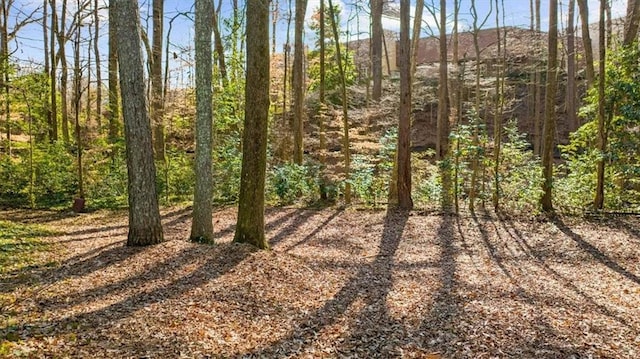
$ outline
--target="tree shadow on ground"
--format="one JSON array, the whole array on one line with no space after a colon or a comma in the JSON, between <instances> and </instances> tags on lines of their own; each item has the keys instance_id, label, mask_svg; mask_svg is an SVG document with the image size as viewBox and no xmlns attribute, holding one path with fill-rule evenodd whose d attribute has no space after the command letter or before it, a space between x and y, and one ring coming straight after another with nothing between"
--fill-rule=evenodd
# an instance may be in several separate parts
<instances>
[{"instance_id":1,"label":"tree shadow on ground","mask_svg":"<svg viewBox=\"0 0 640 359\"><path fill-rule=\"evenodd\" d=\"M20 332L23 339L45 335L75 333L80 337L89 330L99 328L104 330L117 321L128 317L140 309L174 298L178 297L191 290L202 286L225 274L240 263L256 250L252 247L241 244L231 243L210 247L205 260L202 260L204 253L198 245L180 252L173 256L134 276L129 277L117 283L112 283L84 293L79 297L95 301L109 294L117 294L118 291L136 288L135 292L112 304L93 310L67 316L54 320L35 320L28 323L23 323L17 327L6 324L0 328L0 337L6 337L11 332ZM168 273L173 273L191 265L197 265L196 269L183 276L177 276L165 285L161 284L151 289L145 289L151 282L161 279ZM57 302L42 303L49 310L54 310L58 307L67 307L70 303L65 303L66 298L59 298ZM80 299L71 304L82 304ZM224 261L219 260L224 257Z\"/></svg>"},{"instance_id":2,"label":"tree shadow on ground","mask_svg":"<svg viewBox=\"0 0 640 359\"><path fill-rule=\"evenodd\" d=\"M404 229L409 217L409 212L403 211L388 211L386 216L379 250L374 260L361 266L353 277L329 300L322 307L307 315L296 325L291 334L255 351L241 354L242 357L284 357L294 355L308 349L313 346L315 337L319 332L337 322L347 311L352 304L358 300L364 301L366 309L358 316L360 320L364 320L343 343L343 345L359 345L364 340L375 339L388 334L391 328L395 326L394 320L389 316L385 302L392 285L392 279L393 259L399 245ZM371 357L388 357L392 355L393 348L388 348L383 345L376 345L371 341L372 345L363 349L365 354ZM374 280L378 285L371 286ZM339 355L339 349L334 355Z\"/></svg>"},{"instance_id":3,"label":"tree shadow on ground","mask_svg":"<svg viewBox=\"0 0 640 359\"><path fill-rule=\"evenodd\" d=\"M640 284L640 278L635 274L630 272L586 240L581 236L573 231L563 222L561 218L557 217L553 221L553 222L557 228L569 238L573 240L581 249L588 253L599 262L636 284Z\"/></svg>"}]
</instances>

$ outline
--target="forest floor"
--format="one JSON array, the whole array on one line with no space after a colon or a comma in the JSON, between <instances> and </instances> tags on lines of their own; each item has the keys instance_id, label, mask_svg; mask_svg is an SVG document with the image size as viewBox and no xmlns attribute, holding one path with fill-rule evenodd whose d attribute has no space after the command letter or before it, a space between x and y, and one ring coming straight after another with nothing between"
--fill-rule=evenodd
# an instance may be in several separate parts
<instances>
[{"instance_id":1,"label":"forest floor","mask_svg":"<svg viewBox=\"0 0 640 359\"><path fill-rule=\"evenodd\" d=\"M232 244L236 209L219 209L214 215L217 245L204 245L187 242L190 226L190 208L174 207L163 210L166 243L143 248L126 247L126 212L101 212L77 215L50 212L0 211L0 218L6 221L41 225L57 232L41 239L43 245L27 265L0 269L0 357L175 358L232 357L482 358L491 357L540 358L638 358L640 353L640 224L639 218L618 218L596 221L563 217L549 221L503 218L492 214L452 216L434 214L329 209L268 208L267 225L272 251L258 251L246 245Z\"/></svg>"}]
</instances>

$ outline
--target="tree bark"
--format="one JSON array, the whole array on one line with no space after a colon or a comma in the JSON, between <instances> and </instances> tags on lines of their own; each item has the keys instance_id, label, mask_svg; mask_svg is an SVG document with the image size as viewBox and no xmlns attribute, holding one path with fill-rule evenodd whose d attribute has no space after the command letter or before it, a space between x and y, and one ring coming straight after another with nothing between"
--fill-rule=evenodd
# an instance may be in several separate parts
<instances>
[{"instance_id":1,"label":"tree bark","mask_svg":"<svg viewBox=\"0 0 640 359\"><path fill-rule=\"evenodd\" d=\"M94 0L94 50L93 48L94 53L96 68L95 66L96 78L96 120L99 132L102 132L102 85L101 62L99 44L99 0Z\"/></svg>"},{"instance_id":2,"label":"tree bark","mask_svg":"<svg viewBox=\"0 0 640 359\"><path fill-rule=\"evenodd\" d=\"M164 124L163 116L164 108L163 102L162 63L163 30L164 16L163 14L164 0L153 0L152 20L153 26L152 42L151 63L150 75L151 87L151 116L153 127L154 152L156 160L164 161L165 157Z\"/></svg>"},{"instance_id":3,"label":"tree bark","mask_svg":"<svg viewBox=\"0 0 640 359\"><path fill-rule=\"evenodd\" d=\"M549 9L548 62L547 77L547 83L545 103L544 143L542 149L542 158L544 182L543 187L544 192L541 201L542 210L548 213L553 211L552 195L553 179L553 155L554 139L556 124L555 112L556 98L556 93L558 46L558 8L558 0L550 0Z\"/></svg>"},{"instance_id":4,"label":"tree bark","mask_svg":"<svg viewBox=\"0 0 640 359\"><path fill-rule=\"evenodd\" d=\"M108 85L109 91L108 95L109 107L108 115L109 125L108 139L110 144L114 145L119 136L120 130L120 111L118 81L118 64L115 25L115 13L113 8L110 4L108 11L109 22L108 39Z\"/></svg>"},{"instance_id":5,"label":"tree bark","mask_svg":"<svg viewBox=\"0 0 640 359\"><path fill-rule=\"evenodd\" d=\"M598 98L598 142L597 146L600 155L597 161L596 172L596 190L594 202L594 208L601 211L604 207L604 199L605 165L605 153L607 145L607 132L605 120L605 88L606 74L605 67L607 43L605 41L605 14L606 8L605 4L606 0L601 0L599 24L599 65Z\"/></svg>"},{"instance_id":6,"label":"tree bark","mask_svg":"<svg viewBox=\"0 0 640 359\"><path fill-rule=\"evenodd\" d=\"M304 49L305 47L303 42L304 22L307 4L307 0L296 0L294 39L293 83L294 101L294 108L293 131L294 144L293 157L294 163L301 165L303 162L303 143L304 103L304 90L306 86L304 82Z\"/></svg>"},{"instance_id":7,"label":"tree bark","mask_svg":"<svg viewBox=\"0 0 640 359\"><path fill-rule=\"evenodd\" d=\"M568 9L568 21L566 34L567 42L567 80L566 103L567 120L569 124L571 133L579 128L579 120L577 115L576 92L576 70L575 47L575 33L574 29L575 25L575 0L569 0Z\"/></svg>"},{"instance_id":8,"label":"tree bark","mask_svg":"<svg viewBox=\"0 0 640 359\"><path fill-rule=\"evenodd\" d=\"M627 46L636 40L638 34L638 30L640 26L640 1L636 0L628 0L626 20L623 41L623 45Z\"/></svg>"},{"instance_id":9,"label":"tree bark","mask_svg":"<svg viewBox=\"0 0 640 359\"><path fill-rule=\"evenodd\" d=\"M582 38L585 55L585 59L586 67L585 69L587 81L587 88L591 88L595 82L595 78L594 59L593 54L592 43L589 30L589 20L588 16L589 12L587 0L576 0L578 5L581 22L581 28Z\"/></svg>"},{"instance_id":10,"label":"tree bark","mask_svg":"<svg viewBox=\"0 0 640 359\"><path fill-rule=\"evenodd\" d=\"M138 10L138 4L136 0L111 0L111 4L114 8L120 84L124 120L128 175L129 213L129 229L127 245L134 246L155 244L163 241L163 232L159 212L155 179L156 171L153 159L153 149L150 123L146 105L143 60L142 61L140 20Z\"/></svg>"},{"instance_id":11,"label":"tree bark","mask_svg":"<svg viewBox=\"0 0 640 359\"><path fill-rule=\"evenodd\" d=\"M234 240L236 242L248 243L263 249L269 248L264 229L264 213L267 139L269 104L270 59L269 54L269 12L264 10L268 8L268 0L256 0L247 2L246 9L246 15L247 23L252 24L246 29L247 59L245 95L246 110L245 111L243 141L243 154L237 225Z\"/></svg>"},{"instance_id":12,"label":"tree bark","mask_svg":"<svg viewBox=\"0 0 640 359\"><path fill-rule=\"evenodd\" d=\"M382 22L383 0L370 0L371 12L372 29L371 46L371 60L373 84L372 91L372 99L375 101L379 101L382 93L382 53L383 31Z\"/></svg>"},{"instance_id":13,"label":"tree bark","mask_svg":"<svg viewBox=\"0 0 640 359\"><path fill-rule=\"evenodd\" d=\"M409 0L401 0L400 5L400 22L401 26L400 31L400 92L399 115L399 121L397 145L397 184L398 208L405 210L412 210L413 204L411 193L412 188L410 142L411 120L411 50L409 22L410 22L410 4Z\"/></svg>"},{"instance_id":14,"label":"tree bark","mask_svg":"<svg viewBox=\"0 0 640 359\"><path fill-rule=\"evenodd\" d=\"M212 0L196 0L195 18L196 102L196 131L195 188L193 207L193 215L190 238L193 241L213 243L212 206L212 129L213 125L212 102L212 78L211 74L212 62L212 45L211 41L213 9Z\"/></svg>"},{"instance_id":15,"label":"tree bark","mask_svg":"<svg viewBox=\"0 0 640 359\"><path fill-rule=\"evenodd\" d=\"M57 66L55 53L56 53L56 39L58 28L57 21L56 0L50 0L51 7L50 46L50 66L51 64L50 73L50 99L51 113L49 123L49 138L50 142L55 142L58 138L58 125L57 96Z\"/></svg>"}]
</instances>

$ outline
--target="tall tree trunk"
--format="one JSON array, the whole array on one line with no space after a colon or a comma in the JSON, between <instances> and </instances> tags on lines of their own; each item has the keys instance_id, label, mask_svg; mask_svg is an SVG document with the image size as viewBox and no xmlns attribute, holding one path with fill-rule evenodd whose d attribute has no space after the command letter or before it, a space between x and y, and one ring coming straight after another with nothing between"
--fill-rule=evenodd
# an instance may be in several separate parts
<instances>
[{"instance_id":1,"label":"tall tree trunk","mask_svg":"<svg viewBox=\"0 0 640 359\"><path fill-rule=\"evenodd\" d=\"M370 0L371 12L372 29L371 46L371 53L372 75L373 80L372 97L373 101L379 101L382 93L382 53L383 31L382 22L383 0Z\"/></svg>"},{"instance_id":2,"label":"tall tree trunk","mask_svg":"<svg viewBox=\"0 0 640 359\"><path fill-rule=\"evenodd\" d=\"M212 171L212 130L213 124L212 101L212 78L211 74L212 62L212 49L211 36L213 23L212 19L214 11L212 0L196 0L195 18L196 84L196 146L195 173L196 180L193 207L193 215L190 238L193 241L213 243L212 206L212 190L213 186Z\"/></svg>"},{"instance_id":3,"label":"tall tree trunk","mask_svg":"<svg viewBox=\"0 0 640 359\"><path fill-rule=\"evenodd\" d=\"M99 28L100 30L99 21L99 0L94 0L94 46L94 55L96 67L95 69L96 75L96 120L98 128L98 131L102 132L102 85L101 62L99 44Z\"/></svg>"},{"instance_id":4,"label":"tall tree trunk","mask_svg":"<svg viewBox=\"0 0 640 359\"><path fill-rule=\"evenodd\" d=\"M629 45L636 39L638 34L638 30L640 26L640 1L636 0L628 0L627 11L625 26L623 42L625 46Z\"/></svg>"},{"instance_id":5,"label":"tall tree trunk","mask_svg":"<svg viewBox=\"0 0 640 359\"><path fill-rule=\"evenodd\" d=\"M118 140L120 129L120 111L118 81L118 61L116 40L115 21L115 13L112 6L109 6L108 11L109 22L108 39L108 85L109 91L108 95L109 107L109 131L108 135L109 143L113 145Z\"/></svg>"},{"instance_id":6,"label":"tall tree trunk","mask_svg":"<svg viewBox=\"0 0 640 359\"><path fill-rule=\"evenodd\" d=\"M604 207L604 193L605 171L605 159L604 157L607 146L607 130L605 120L605 89L606 73L605 68L607 43L605 43L605 15L606 7L605 2L608 0L601 0L599 24L599 65L598 98L598 149L600 153L597 163L596 176L597 180L595 197L594 202L594 208L601 211Z\"/></svg>"},{"instance_id":7,"label":"tall tree trunk","mask_svg":"<svg viewBox=\"0 0 640 359\"><path fill-rule=\"evenodd\" d=\"M151 115L153 127L153 137L155 158L161 161L165 161L164 120L164 110L162 74L162 45L163 47L164 0L153 0L153 27L152 42L151 65L150 75L151 87Z\"/></svg>"},{"instance_id":8,"label":"tall tree trunk","mask_svg":"<svg viewBox=\"0 0 640 359\"><path fill-rule=\"evenodd\" d=\"M54 143L58 138L58 118L57 103L57 77L56 46L56 38L58 29L58 25L56 5L56 0L50 0L51 12L50 41L50 67L50 101L51 113L49 121L49 140Z\"/></svg>"},{"instance_id":9,"label":"tall tree trunk","mask_svg":"<svg viewBox=\"0 0 640 359\"><path fill-rule=\"evenodd\" d=\"M127 158L129 206L129 229L127 245L146 245L155 244L163 241L163 232L160 219L155 180L156 171L153 159L153 149L150 123L146 105L143 62L142 58L140 20L138 9L138 2L134 0L111 0L109 5L114 7L114 12L120 81L122 96Z\"/></svg>"},{"instance_id":10,"label":"tall tree trunk","mask_svg":"<svg viewBox=\"0 0 640 359\"><path fill-rule=\"evenodd\" d=\"M557 66L558 54L558 0L550 0L549 9L549 19L548 58L547 83L545 103L544 141L542 151L542 158L544 182L543 187L544 192L541 201L541 205L544 212L553 212L552 196L553 178L553 155L554 139L556 124L556 114L555 110L556 100L556 87L558 64Z\"/></svg>"},{"instance_id":11,"label":"tall tree trunk","mask_svg":"<svg viewBox=\"0 0 640 359\"><path fill-rule=\"evenodd\" d=\"M2 8L0 9L1 13L0 40L0 76L2 77L0 80L0 88L4 95L4 110L6 130L7 148L7 152L11 157L12 151L12 132L10 106L10 100L9 96L10 92L9 75L9 48L8 44L9 40L8 29L9 15L11 7L11 3L6 0L2 0L0 4Z\"/></svg>"},{"instance_id":12,"label":"tall tree trunk","mask_svg":"<svg viewBox=\"0 0 640 359\"><path fill-rule=\"evenodd\" d=\"M592 43L589 30L589 20L588 16L589 12L587 0L576 0L578 5L581 22L581 29L584 51L586 67L587 88L591 88L593 86L595 79L594 59L593 54Z\"/></svg>"},{"instance_id":13,"label":"tall tree trunk","mask_svg":"<svg viewBox=\"0 0 640 359\"><path fill-rule=\"evenodd\" d=\"M68 39L66 32L67 0L63 0L61 11L60 24L57 28L58 56L61 67L60 92L61 102L60 100L61 108L61 115L63 140L67 145L70 141L68 99L68 64L66 58L66 43Z\"/></svg>"},{"instance_id":14,"label":"tall tree trunk","mask_svg":"<svg viewBox=\"0 0 640 359\"><path fill-rule=\"evenodd\" d=\"M495 0L496 24L497 52L497 62L498 64L496 72L496 92L494 120L494 140L493 153L494 177L493 175L494 189L492 199L494 209L496 212L499 210L501 193L500 186L500 168L501 158L502 136L502 121L504 102L504 87L506 64L506 27L504 30L504 36L501 32L500 23L500 7L499 0ZM504 0L502 0L502 11L504 19ZM503 20L503 27L505 25Z\"/></svg>"},{"instance_id":15,"label":"tall tree trunk","mask_svg":"<svg viewBox=\"0 0 640 359\"><path fill-rule=\"evenodd\" d=\"M305 87L304 74L304 59L305 47L303 42L304 22L307 4L307 0L296 0L295 21L293 75L294 109L293 130L294 147L293 152L293 159L295 164L303 164L303 126L305 114L304 113L304 91Z\"/></svg>"},{"instance_id":16,"label":"tall tree trunk","mask_svg":"<svg viewBox=\"0 0 640 359\"><path fill-rule=\"evenodd\" d=\"M543 88L542 79L542 71L539 67L539 61L534 60L534 82L533 80L534 94L533 112L534 120L534 142L533 146L535 155L540 155L542 150L543 126L542 110L543 106L542 99ZM541 13L540 0L536 0L535 5L535 24L536 36L542 36L541 30L540 11Z\"/></svg>"},{"instance_id":17,"label":"tall tree trunk","mask_svg":"<svg viewBox=\"0 0 640 359\"><path fill-rule=\"evenodd\" d=\"M269 102L270 61L269 52L269 12L264 10L268 7L268 0L255 0L247 2L246 9L246 20L252 25L247 27L246 34L246 45L247 64L245 94L246 108L244 122L242 170L237 224L234 238L235 242L249 243L259 248L268 249L269 245L265 236L264 223L266 160Z\"/></svg>"},{"instance_id":18,"label":"tall tree trunk","mask_svg":"<svg viewBox=\"0 0 640 359\"><path fill-rule=\"evenodd\" d=\"M571 133L579 128L579 120L577 115L576 92L576 67L575 44L575 21L575 0L569 0L568 9L568 21L566 34L567 42L567 79L566 104L567 120L569 124Z\"/></svg>"},{"instance_id":19,"label":"tall tree trunk","mask_svg":"<svg viewBox=\"0 0 640 359\"><path fill-rule=\"evenodd\" d=\"M411 60L410 25L410 4L409 0L401 0L400 5L400 41L399 45L400 51L400 92L399 115L399 121L397 145L397 184L398 208L405 210L409 210L413 208L413 203L411 195L412 186L411 169L410 137L411 125L411 106L412 102L411 85Z\"/></svg>"},{"instance_id":20,"label":"tall tree trunk","mask_svg":"<svg viewBox=\"0 0 640 359\"><path fill-rule=\"evenodd\" d=\"M436 158L440 160L444 159L446 155L448 145L449 119L448 81L448 66L447 45L446 22L447 18L446 7L446 0L440 0L440 20L439 24L440 28L439 43L439 78L438 89L439 97L437 123L437 133Z\"/></svg>"},{"instance_id":21,"label":"tall tree trunk","mask_svg":"<svg viewBox=\"0 0 640 359\"><path fill-rule=\"evenodd\" d=\"M326 150L325 127L325 116L327 111L325 94L326 82L325 84L326 76L326 34L325 27L326 23L325 14L326 9L324 0L320 0L319 17L319 42L320 46L319 53L320 71L319 96L320 108L318 118L319 136L320 166L321 164L320 175L320 195L322 200L327 200L326 179Z\"/></svg>"},{"instance_id":22,"label":"tall tree trunk","mask_svg":"<svg viewBox=\"0 0 640 359\"><path fill-rule=\"evenodd\" d=\"M228 81L226 64L225 57L223 42L220 32L218 21L218 15L215 11L212 16L213 25L214 41L214 46L216 54L220 76L222 81L223 86L226 86Z\"/></svg>"},{"instance_id":23,"label":"tall tree trunk","mask_svg":"<svg viewBox=\"0 0 640 359\"><path fill-rule=\"evenodd\" d=\"M74 209L78 212L83 210L84 189L82 157L83 152L82 143L82 136L80 122L80 118L82 94L82 74L80 58L80 52L81 26L75 27L75 34L73 44L73 53L74 57L73 68L73 101L75 136L76 145L78 189L78 198L81 200L74 205ZM75 15L75 23L79 25L80 19L80 11L78 10ZM80 0L76 0L76 4L78 9L80 8ZM88 124L89 118L86 119Z\"/></svg>"},{"instance_id":24,"label":"tall tree trunk","mask_svg":"<svg viewBox=\"0 0 640 359\"><path fill-rule=\"evenodd\" d=\"M44 72L47 82L49 92L51 88L51 83L53 80L51 76L49 37L49 31L47 23L49 15L49 10L48 0L43 0L43 16L42 20L43 34L43 43L44 49L43 53L44 61ZM50 130L52 126L52 120L51 101L50 94L44 102L45 104L45 114L48 126L48 130Z\"/></svg>"},{"instance_id":25,"label":"tall tree trunk","mask_svg":"<svg viewBox=\"0 0 640 359\"><path fill-rule=\"evenodd\" d=\"M341 85L342 108L343 126L343 144L344 166L345 190L344 194L345 204L351 204L351 196L350 173L351 157L349 133L348 101L347 96L346 81L345 66L342 55L338 29L338 21L332 1L333 0L328 1L330 16L330 20L333 33Z\"/></svg>"},{"instance_id":26,"label":"tall tree trunk","mask_svg":"<svg viewBox=\"0 0 640 359\"><path fill-rule=\"evenodd\" d=\"M414 21L412 32L411 45L411 56L410 54L411 62L411 67L410 71L412 77L415 76L417 65L417 56L421 31L422 27L422 19L424 7L424 0L416 0L416 5ZM453 31L456 31L455 27Z\"/></svg>"}]
</instances>

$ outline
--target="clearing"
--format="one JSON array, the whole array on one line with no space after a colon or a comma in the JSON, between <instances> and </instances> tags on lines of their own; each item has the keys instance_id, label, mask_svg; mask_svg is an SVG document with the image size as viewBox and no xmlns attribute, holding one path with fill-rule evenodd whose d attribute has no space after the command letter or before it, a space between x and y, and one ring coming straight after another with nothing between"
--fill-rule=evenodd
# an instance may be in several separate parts
<instances>
[{"instance_id":1,"label":"clearing","mask_svg":"<svg viewBox=\"0 0 640 359\"><path fill-rule=\"evenodd\" d=\"M191 210L183 206L163 209L166 243L146 248L126 248L126 212L98 212L80 215L14 210L0 212L0 218L10 222L37 224L52 231L44 234L41 251L32 255L31 264L0 270L0 357L17 357L168 358L237 357L481 358L486 357L551 358L637 358L640 354L640 219L623 217L597 221L563 217L550 221L504 218L489 214L459 217L417 212L412 213L327 209L269 208L266 220L272 251L257 251L248 246L232 243L236 209L219 209L214 216L218 245L210 246L187 242Z\"/></svg>"}]
</instances>

